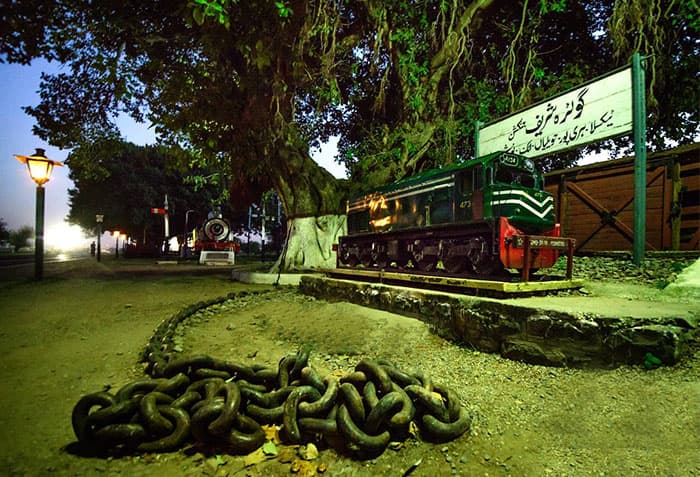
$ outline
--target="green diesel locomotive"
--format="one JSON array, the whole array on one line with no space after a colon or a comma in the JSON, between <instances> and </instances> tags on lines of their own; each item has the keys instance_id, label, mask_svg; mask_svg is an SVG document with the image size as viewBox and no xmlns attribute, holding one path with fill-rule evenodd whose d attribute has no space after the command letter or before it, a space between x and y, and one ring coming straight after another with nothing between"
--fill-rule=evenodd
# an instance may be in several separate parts
<instances>
[{"instance_id":1,"label":"green diesel locomotive","mask_svg":"<svg viewBox=\"0 0 700 477\"><path fill-rule=\"evenodd\" d=\"M519 269L527 279L531 269L551 267L556 261L561 248L571 253L574 240L561 238L559 225L555 223L554 199L544 188L543 176L535 169L533 161L523 156L505 152L498 152L465 162L424 172L347 201L346 209L348 234L339 238L337 259L339 267L359 267L388 270L413 270L438 274L491 276L508 269Z\"/></svg>"}]
</instances>

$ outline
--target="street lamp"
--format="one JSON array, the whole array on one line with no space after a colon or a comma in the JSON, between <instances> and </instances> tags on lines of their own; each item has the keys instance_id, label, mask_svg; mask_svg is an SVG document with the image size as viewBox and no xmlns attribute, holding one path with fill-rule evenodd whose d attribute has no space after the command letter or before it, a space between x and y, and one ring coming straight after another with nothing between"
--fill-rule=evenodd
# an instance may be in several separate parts
<instances>
[{"instance_id":1,"label":"street lamp","mask_svg":"<svg viewBox=\"0 0 700 477\"><path fill-rule=\"evenodd\" d=\"M96 214L97 230L97 261L100 262L101 260L101 244L102 226L104 215L100 214Z\"/></svg>"},{"instance_id":2,"label":"street lamp","mask_svg":"<svg viewBox=\"0 0 700 477\"><path fill-rule=\"evenodd\" d=\"M34 154L30 156L14 155L16 159L27 165L30 176L37 184L36 195L36 216L35 239L35 279L40 281L43 277L44 237L44 220L45 198L45 191L43 185L49 181L54 166L64 166L61 162L51 160L45 156L45 150L41 148L37 148Z\"/></svg>"},{"instance_id":3,"label":"street lamp","mask_svg":"<svg viewBox=\"0 0 700 477\"><path fill-rule=\"evenodd\" d=\"M120 232L118 231L113 231L113 236L115 239L115 247L116 259L120 258L119 257L119 240Z\"/></svg>"}]
</instances>

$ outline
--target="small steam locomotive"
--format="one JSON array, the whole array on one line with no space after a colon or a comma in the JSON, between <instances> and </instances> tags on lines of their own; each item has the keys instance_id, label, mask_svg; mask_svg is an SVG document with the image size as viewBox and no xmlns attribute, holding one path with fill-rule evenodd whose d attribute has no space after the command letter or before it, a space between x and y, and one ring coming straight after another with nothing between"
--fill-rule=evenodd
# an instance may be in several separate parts
<instances>
[{"instance_id":1,"label":"small steam locomotive","mask_svg":"<svg viewBox=\"0 0 700 477\"><path fill-rule=\"evenodd\" d=\"M348 234L339 238L337 249L337 266L343 268L363 267L370 269L428 272L432 274L485 277L504 274L505 269L519 269L526 281L531 271L552 266L557 261L560 250L565 250L569 257L567 276L571 275L571 258L574 240L560 237L560 226L555 224L554 201L552 195L544 191L543 177L535 168L533 161L523 156L505 152L498 152L454 165L423 172L347 201L346 209Z\"/></svg>"},{"instance_id":2,"label":"small steam locomotive","mask_svg":"<svg viewBox=\"0 0 700 477\"><path fill-rule=\"evenodd\" d=\"M219 217L209 218L200 231L195 229L194 235L195 243L195 253L200 253L204 250L211 251L213 250L240 252L240 245L238 241L232 239L231 228L228 221Z\"/></svg>"}]
</instances>

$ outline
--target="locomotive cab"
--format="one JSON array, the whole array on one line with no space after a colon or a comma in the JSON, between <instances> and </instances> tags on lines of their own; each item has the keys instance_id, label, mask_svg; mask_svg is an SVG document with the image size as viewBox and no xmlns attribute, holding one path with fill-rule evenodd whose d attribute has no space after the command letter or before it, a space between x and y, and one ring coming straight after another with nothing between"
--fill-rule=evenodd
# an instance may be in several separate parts
<instances>
[{"instance_id":1,"label":"locomotive cab","mask_svg":"<svg viewBox=\"0 0 700 477\"><path fill-rule=\"evenodd\" d=\"M523 157L507 154L503 154L498 160L494 161L489 169L489 196L491 197L489 213L491 217L504 217L514 226L527 233L541 233L551 229L555 226L554 205L553 196L543 190L544 183L542 175L535 169L533 161Z\"/></svg>"}]
</instances>

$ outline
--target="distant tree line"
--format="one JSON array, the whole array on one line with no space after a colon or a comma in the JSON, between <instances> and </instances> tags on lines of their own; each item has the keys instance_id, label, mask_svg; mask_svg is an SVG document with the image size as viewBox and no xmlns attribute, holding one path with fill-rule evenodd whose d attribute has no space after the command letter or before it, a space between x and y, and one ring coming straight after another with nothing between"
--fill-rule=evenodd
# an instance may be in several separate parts
<instances>
[{"instance_id":1,"label":"distant tree line","mask_svg":"<svg viewBox=\"0 0 700 477\"><path fill-rule=\"evenodd\" d=\"M174 150L156 146L139 146L125 141L117 135L103 135L72 150L65 162L69 167L69 175L75 186L68 191L70 208L68 220L92 234L97 232L96 214L103 215L102 230L118 231L129 236L139 244L160 246L164 238L164 215L152 213L151 208L162 209L167 194L170 236L182 236L186 233L185 226L189 229L203 222L212 210L220 210L228 218L235 214L230 209L225 188L217 174L207 169L194 169L188 174L180 162L183 158L174 155Z\"/></svg>"},{"instance_id":2,"label":"distant tree line","mask_svg":"<svg viewBox=\"0 0 700 477\"><path fill-rule=\"evenodd\" d=\"M28 245L28 240L34 236L34 229L30 226L23 226L16 230L9 229L3 218L0 218L0 242L7 242L17 250Z\"/></svg>"}]
</instances>

